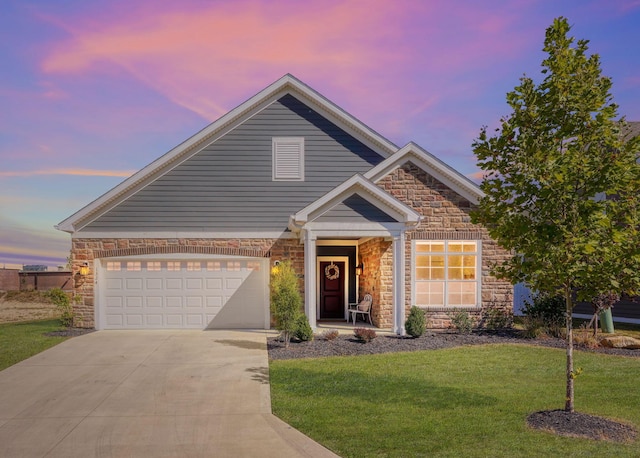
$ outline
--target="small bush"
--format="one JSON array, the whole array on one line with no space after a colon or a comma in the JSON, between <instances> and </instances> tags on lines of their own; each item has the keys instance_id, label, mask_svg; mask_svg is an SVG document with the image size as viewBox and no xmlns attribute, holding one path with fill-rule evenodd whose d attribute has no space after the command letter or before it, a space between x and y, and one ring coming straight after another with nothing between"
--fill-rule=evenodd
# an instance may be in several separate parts
<instances>
[{"instance_id":1,"label":"small bush","mask_svg":"<svg viewBox=\"0 0 640 458\"><path fill-rule=\"evenodd\" d=\"M368 343L372 340L377 337L375 330L366 328L355 328L354 330L354 334L355 338L362 342Z\"/></svg>"},{"instance_id":2,"label":"small bush","mask_svg":"<svg viewBox=\"0 0 640 458\"><path fill-rule=\"evenodd\" d=\"M523 337L531 339L536 339L547 335L546 327L542 319L528 316L524 316L522 321L523 327Z\"/></svg>"},{"instance_id":3,"label":"small bush","mask_svg":"<svg viewBox=\"0 0 640 458\"><path fill-rule=\"evenodd\" d=\"M333 341L339 337L339 331L337 330L327 330L323 332L321 336L323 340L329 341Z\"/></svg>"},{"instance_id":4,"label":"small bush","mask_svg":"<svg viewBox=\"0 0 640 458\"><path fill-rule=\"evenodd\" d=\"M575 344L591 349L597 348L601 346L599 341L593 334L586 324L585 324L580 327L580 329L574 334L573 339Z\"/></svg>"},{"instance_id":5,"label":"small bush","mask_svg":"<svg viewBox=\"0 0 640 458\"><path fill-rule=\"evenodd\" d=\"M302 313L298 318L296 324L296 329L294 333L294 337L301 341L309 341L313 340L313 332L311 328L307 317Z\"/></svg>"},{"instance_id":6,"label":"small bush","mask_svg":"<svg viewBox=\"0 0 640 458\"><path fill-rule=\"evenodd\" d=\"M54 288L45 293L46 295L61 313L60 319L63 326L69 327L73 326L74 320L74 312L70 296L60 288Z\"/></svg>"},{"instance_id":7,"label":"small bush","mask_svg":"<svg viewBox=\"0 0 640 458\"><path fill-rule=\"evenodd\" d=\"M561 296L552 296L545 294L539 294L533 297L532 303L526 302L523 312L526 318L531 319L536 325L541 322L544 329L544 333L556 337L562 337L565 323L565 311L566 313L565 299Z\"/></svg>"},{"instance_id":8,"label":"small bush","mask_svg":"<svg viewBox=\"0 0 640 458\"><path fill-rule=\"evenodd\" d=\"M426 327L426 319L424 310L416 306L412 306L409 314L405 323L405 329L408 334L415 338L419 337L425 333Z\"/></svg>"},{"instance_id":9,"label":"small bush","mask_svg":"<svg viewBox=\"0 0 640 458\"><path fill-rule=\"evenodd\" d=\"M503 308L497 307L490 307L485 314L485 327L490 330L498 330L510 328L512 326L513 316L512 311Z\"/></svg>"},{"instance_id":10,"label":"small bush","mask_svg":"<svg viewBox=\"0 0 640 458\"><path fill-rule=\"evenodd\" d=\"M471 334L473 327L473 320L470 315L467 311L458 311L450 315L449 315L453 326L459 333L464 334Z\"/></svg>"}]
</instances>

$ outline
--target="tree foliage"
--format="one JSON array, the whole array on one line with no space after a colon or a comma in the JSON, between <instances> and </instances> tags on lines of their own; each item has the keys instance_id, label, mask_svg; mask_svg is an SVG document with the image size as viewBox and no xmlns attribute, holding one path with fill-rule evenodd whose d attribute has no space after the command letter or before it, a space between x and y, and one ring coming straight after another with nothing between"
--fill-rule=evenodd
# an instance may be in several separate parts
<instances>
[{"instance_id":1,"label":"tree foliage","mask_svg":"<svg viewBox=\"0 0 640 458\"><path fill-rule=\"evenodd\" d=\"M547 56L542 63L543 82L536 85L531 78L523 76L513 91L507 94L507 102L513 112L502 119L492 137L484 127L472 145L479 165L485 173L481 187L485 194L472 218L474 222L483 224L495 240L518 255L494 269L497 274L514 282L524 281L537 291L552 295L561 294L565 299L567 320L567 395L566 410L573 411L573 382L571 314L576 299L588 300L607 292L637 292L640 283L639 194L640 173L636 158L639 139L625 141L619 133L624 121L618 120L617 107L612 101L611 80L601 74L599 55L587 55L589 41L569 37L570 26L565 18L559 17L547 30L543 49Z\"/></svg>"},{"instance_id":2,"label":"tree foliage","mask_svg":"<svg viewBox=\"0 0 640 458\"><path fill-rule=\"evenodd\" d=\"M281 331L285 342L285 346L288 347L292 334L296 331L299 317L302 313L302 299L299 290L297 276L290 261L285 261L274 267L271 272L270 293L271 310L276 323L276 328Z\"/></svg>"}]
</instances>

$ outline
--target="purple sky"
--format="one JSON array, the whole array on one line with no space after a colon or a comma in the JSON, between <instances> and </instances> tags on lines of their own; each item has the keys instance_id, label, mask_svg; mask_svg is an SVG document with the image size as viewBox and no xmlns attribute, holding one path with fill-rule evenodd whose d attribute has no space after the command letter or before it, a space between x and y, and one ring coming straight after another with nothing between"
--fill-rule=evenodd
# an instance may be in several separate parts
<instances>
[{"instance_id":1,"label":"purple sky","mask_svg":"<svg viewBox=\"0 0 640 458\"><path fill-rule=\"evenodd\" d=\"M628 120L640 120L640 0L523 0L478 2L474 0L245 1L185 0L3 0L0 4L0 190L0 267L18 264L64 265L70 246L70 236L52 227L286 73L293 74L400 147L412 140L471 178L478 172L470 146L482 125L494 126L502 115L509 114L504 95L515 87L524 72L539 83L544 32L555 16L566 16L573 26L571 35L590 40L590 53L600 53L603 73L613 78L613 97Z\"/></svg>"}]
</instances>

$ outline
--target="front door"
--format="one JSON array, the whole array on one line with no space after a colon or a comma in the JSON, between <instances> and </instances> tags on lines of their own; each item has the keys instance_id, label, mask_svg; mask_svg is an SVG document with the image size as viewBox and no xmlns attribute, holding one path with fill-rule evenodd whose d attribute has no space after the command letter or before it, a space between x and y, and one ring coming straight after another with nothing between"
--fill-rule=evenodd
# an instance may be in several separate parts
<instances>
[{"instance_id":1,"label":"front door","mask_svg":"<svg viewBox=\"0 0 640 458\"><path fill-rule=\"evenodd\" d=\"M320 289L320 319L343 319L345 312L345 280L348 274L345 270L345 262L339 261L322 261L319 263Z\"/></svg>"}]
</instances>

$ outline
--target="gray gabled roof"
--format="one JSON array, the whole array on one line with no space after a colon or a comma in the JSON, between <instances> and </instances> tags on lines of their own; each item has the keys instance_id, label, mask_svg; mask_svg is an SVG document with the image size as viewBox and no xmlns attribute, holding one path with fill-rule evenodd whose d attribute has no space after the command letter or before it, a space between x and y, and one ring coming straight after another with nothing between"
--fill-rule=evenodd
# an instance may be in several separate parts
<instances>
[{"instance_id":1,"label":"gray gabled roof","mask_svg":"<svg viewBox=\"0 0 640 458\"><path fill-rule=\"evenodd\" d=\"M373 148L385 158L397 151L397 146L349 114L317 92L290 74L287 74L202 130L139 171L94 201L55 226L59 230L72 233L82 228L84 224L111 209L135 193L196 153L205 145L209 144L244 121L258 111L286 94L291 94L302 101L365 144Z\"/></svg>"}]
</instances>

